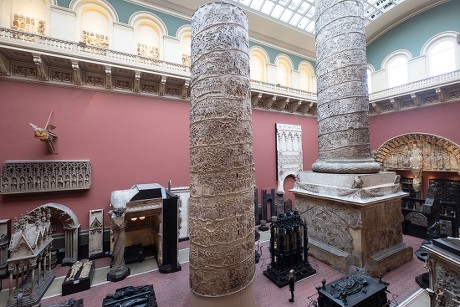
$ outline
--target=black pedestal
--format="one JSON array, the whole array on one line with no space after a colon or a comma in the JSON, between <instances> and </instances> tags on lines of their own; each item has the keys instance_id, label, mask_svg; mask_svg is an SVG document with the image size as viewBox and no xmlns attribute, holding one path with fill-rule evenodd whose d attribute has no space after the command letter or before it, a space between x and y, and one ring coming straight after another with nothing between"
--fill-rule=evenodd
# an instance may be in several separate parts
<instances>
[{"instance_id":1,"label":"black pedestal","mask_svg":"<svg viewBox=\"0 0 460 307\"><path fill-rule=\"evenodd\" d=\"M280 288L288 285L288 276L290 269L281 271L276 269L270 265L269 265L267 269L262 273L267 277ZM315 274L317 272L311 266L308 262L294 267L296 281L306 278Z\"/></svg>"},{"instance_id":2,"label":"black pedestal","mask_svg":"<svg viewBox=\"0 0 460 307\"><path fill-rule=\"evenodd\" d=\"M371 307L382 307L390 306L386 296L386 291L388 284L380 280L376 280L361 272L356 272L343 278L334 281L326 285L323 279L323 285L317 288L319 296L318 297L318 307Z\"/></svg>"}]
</instances>

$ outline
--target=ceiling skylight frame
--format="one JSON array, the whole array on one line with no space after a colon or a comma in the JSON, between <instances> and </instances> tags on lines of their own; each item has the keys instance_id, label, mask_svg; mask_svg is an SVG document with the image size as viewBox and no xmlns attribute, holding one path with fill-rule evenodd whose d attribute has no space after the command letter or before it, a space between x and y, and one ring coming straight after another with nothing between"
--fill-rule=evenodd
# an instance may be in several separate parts
<instances>
[{"instance_id":1,"label":"ceiling skylight frame","mask_svg":"<svg viewBox=\"0 0 460 307\"><path fill-rule=\"evenodd\" d=\"M314 34L314 28L315 0L230 0L252 11L290 26L312 34ZM364 0L364 6L366 25L375 20L390 10L406 0Z\"/></svg>"}]
</instances>

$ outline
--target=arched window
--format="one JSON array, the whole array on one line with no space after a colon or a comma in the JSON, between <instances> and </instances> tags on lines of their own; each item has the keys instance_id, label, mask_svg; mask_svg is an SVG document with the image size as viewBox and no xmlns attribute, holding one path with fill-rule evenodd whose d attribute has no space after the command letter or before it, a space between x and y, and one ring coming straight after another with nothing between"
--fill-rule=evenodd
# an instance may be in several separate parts
<instances>
[{"instance_id":1,"label":"arched window","mask_svg":"<svg viewBox=\"0 0 460 307\"><path fill-rule=\"evenodd\" d=\"M188 66L192 65L191 64L191 29L190 27L186 27L180 31L178 36L180 44L180 46L182 57L182 64Z\"/></svg>"},{"instance_id":2,"label":"arched window","mask_svg":"<svg viewBox=\"0 0 460 307\"><path fill-rule=\"evenodd\" d=\"M372 93L372 77L371 79L372 73L372 69L368 67L367 68L366 72L367 74L367 82L368 92L369 94Z\"/></svg>"},{"instance_id":3,"label":"arched window","mask_svg":"<svg viewBox=\"0 0 460 307\"><path fill-rule=\"evenodd\" d=\"M157 28L149 22L140 22L135 29L135 33L137 44L137 54L142 56L156 58L160 58L160 34Z\"/></svg>"},{"instance_id":4,"label":"arched window","mask_svg":"<svg viewBox=\"0 0 460 307\"><path fill-rule=\"evenodd\" d=\"M314 90L314 70L312 66L308 63L302 63L299 65L300 81L300 89L303 90L313 92Z\"/></svg>"},{"instance_id":5,"label":"arched window","mask_svg":"<svg viewBox=\"0 0 460 307\"><path fill-rule=\"evenodd\" d=\"M437 41L431 45L428 52L429 72L429 76L434 76L452 71L456 69L456 62L455 49L456 45L454 41L448 38L446 38Z\"/></svg>"},{"instance_id":6,"label":"arched window","mask_svg":"<svg viewBox=\"0 0 460 307\"><path fill-rule=\"evenodd\" d=\"M32 1L28 0L15 0L11 2L12 8L12 15L11 25L12 29L17 30L43 35L46 35L46 28L47 12L48 8L47 3L49 1L43 0Z\"/></svg>"},{"instance_id":7,"label":"arched window","mask_svg":"<svg viewBox=\"0 0 460 307\"><path fill-rule=\"evenodd\" d=\"M76 30L77 40L87 45L105 49L110 47L110 43L112 35L113 23L119 20L114 9L106 0L96 1L71 1L71 9L75 10L76 14ZM95 53L99 53L99 51L93 48L90 48L85 51Z\"/></svg>"},{"instance_id":8,"label":"arched window","mask_svg":"<svg viewBox=\"0 0 460 307\"><path fill-rule=\"evenodd\" d=\"M137 50L137 54L141 56L158 59L164 59L163 48L163 38L166 34L166 27L160 19L154 15L141 12L132 16L129 23L133 25L135 38L135 46Z\"/></svg>"},{"instance_id":9,"label":"arched window","mask_svg":"<svg viewBox=\"0 0 460 307\"><path fill-rule=\"evenodd\" d=\"M284 56L279 56L276 61L277 75L277 84L281 85L282 86L290 87L291 85L291 75L292 67L291 63L288 58Z\"/></svg>"},{"instance_id":10,"label":"arched window","mask_svg":"<svg viewBox=\"0 0 460 307\"><path fill-rule=\"evenodd\" d=\"M250 49L250 78L253 80L259 81L266 82L267 78L267 69L268 57L264 50L261 48L257 47Z\"/></svg>"},{"instance_id":11,"label":"arched window","mask_svg":"<svg viewBox=\"0 0 460 307\"><path fill-rule=\"evenodd\" d=\"M403 53L398 53L390 58L387 62L387 66L386 66L388 78L388 85L390 88L404 84L407 84L409 80L408 77L408 56Z\"/></svg>"}]
</instances>

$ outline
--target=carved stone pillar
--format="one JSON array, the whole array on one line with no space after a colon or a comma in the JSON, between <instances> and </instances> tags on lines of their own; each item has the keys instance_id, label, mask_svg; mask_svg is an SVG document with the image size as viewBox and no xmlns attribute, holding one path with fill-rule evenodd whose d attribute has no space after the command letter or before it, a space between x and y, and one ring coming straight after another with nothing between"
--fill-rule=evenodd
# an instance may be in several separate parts
<instances>
[{"instance_id":1,"label":"carved stone pillar","mask_svg":"<svg viewBox=\"0 0 460 307\"><path fill-rule=\"evenodd\" d=\"M112 267L111 271L107 275L107 280L114 282L122 280L127 277L130 273L130 269L125 265L124 257L125 245L125 228L127 224L124 213L116 212L112 212L111 217L111 229L113 233L114 243L114 247L112 253L113 260L112 261Z\"/></svg>"},{"instance_id":2,"label":"carved stone pillar","mask_svg":"<svg viewBox=\"0 0 460 307\"><path fill-rule=\"evenodd\" d=\"M240 8L225 2L218 2L202 5L192 16L192 56L190 135L190 191L189 214L190 244L190 282L192 294L192 306L234 306L237 300L240 305L251 306L255 304L255 293L252 286L255 271L253 198L254 190L251 113L247 17Z\"/></svg>"},{"instance_id":3,"label":"carved stone pillar","mask_svg":"<svg viewBox=\"0 0 460 307\"><path fill-rule=\"evenodd\" d=\"M368 119L369 105L366 68L366 51L364 11L363 1L321 0L315 2L317 10L316 28L317 82L318 131L319 159L312 165L312 170L316 172L337 173L377 173L380 169L379 164L373 161L370 154L369 125Z\"/></svg>"},{"instance_id":4,"label":"carved stone pillar","mask_svg":"<svg viewBox=\"0 0 460 307\"><path fill-rule=\"evenodd\" d=\"M64 228L65 240L66 245L65 246L65 256L63 260L62 261L62 265L71 265L77 261L78 257L78 228L80 227L70 226L65 226Z\"/></svg>"}]
</instances>

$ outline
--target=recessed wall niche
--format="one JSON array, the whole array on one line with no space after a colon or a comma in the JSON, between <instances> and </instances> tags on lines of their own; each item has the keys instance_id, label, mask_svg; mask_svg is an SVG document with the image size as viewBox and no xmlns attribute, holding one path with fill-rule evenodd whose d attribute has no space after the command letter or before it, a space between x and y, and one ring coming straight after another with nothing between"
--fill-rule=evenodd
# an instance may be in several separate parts
<instances>
[{"instance_id":1,"label":"recessed wall niche","mask_svg":"<svg viewBox=\"0 0 460 307\"><path fill-rule=\"evenodd\" d=\"M90 189L91 183L91 174L92 172L90 160L6 160L3 164L1 181L0 194L10 194L31 193L57 191L80 190Z\"/></svg>"}]
</instances>

